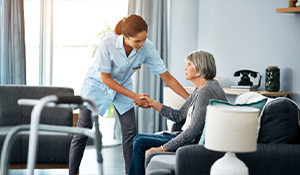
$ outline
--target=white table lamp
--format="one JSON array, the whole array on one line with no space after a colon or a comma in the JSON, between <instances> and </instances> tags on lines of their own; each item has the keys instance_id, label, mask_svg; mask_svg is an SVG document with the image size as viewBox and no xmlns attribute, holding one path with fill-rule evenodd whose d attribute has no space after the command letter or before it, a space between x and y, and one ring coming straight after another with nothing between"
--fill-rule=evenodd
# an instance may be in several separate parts
<instances>
[{"instance_id":1,"label":"white table lamp","mask_svg":"<svg viewBox=\"0 0 300 175\"><path fill-rule=\"evenodd\" d=\"M215 151L226 152L224 156L215 162L211 168L211 175L221 174L223 175L227 174L234 175L248 175L248 169L246 165L234 155L237 153L252 152L256 151L257 142L257 138L258 120L259 110L255 108L245 107L230 106L218 105L217 105L207 107L206 122L205 148Z\"/></svg>"}]
</instances>

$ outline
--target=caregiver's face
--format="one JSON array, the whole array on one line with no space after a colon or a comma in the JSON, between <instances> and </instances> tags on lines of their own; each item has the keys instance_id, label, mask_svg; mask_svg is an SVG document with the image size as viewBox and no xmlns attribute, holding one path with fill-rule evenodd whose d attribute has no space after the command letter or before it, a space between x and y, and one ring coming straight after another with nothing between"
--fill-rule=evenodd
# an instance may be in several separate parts
<instances>
[{"instance_id":1,"label":"caregiver's face","mask_svg":"<svg viewBox=\"0 0 300 175\"><path fill-rule=\"evenodd\" d=\"M139 50L143 45L146 40L147 36L147 32L145 31L143 31L137 34L133 37L125 37L126 43L127 44L131 47L137 50Z\"/></svg>"}]
</instances>

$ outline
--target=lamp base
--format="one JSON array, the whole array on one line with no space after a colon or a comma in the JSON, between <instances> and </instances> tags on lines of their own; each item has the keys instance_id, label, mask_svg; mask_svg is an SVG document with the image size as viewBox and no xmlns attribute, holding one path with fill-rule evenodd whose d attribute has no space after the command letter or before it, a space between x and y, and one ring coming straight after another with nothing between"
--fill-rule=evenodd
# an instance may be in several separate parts
<instances>
[{"instance_id":1,"label":"lamp base","mask_svg":"<svg viewBox=\"0 0 300 175\"><path fill-rule=\"evenodd\" d=\"M226 175L248 175L248 169L246 165L240 160L236 157L235 153L227 152L223 157L219 159L212 165L210 173L212 175L221 175L219 174Z\"/></svg>"}]
</instances>

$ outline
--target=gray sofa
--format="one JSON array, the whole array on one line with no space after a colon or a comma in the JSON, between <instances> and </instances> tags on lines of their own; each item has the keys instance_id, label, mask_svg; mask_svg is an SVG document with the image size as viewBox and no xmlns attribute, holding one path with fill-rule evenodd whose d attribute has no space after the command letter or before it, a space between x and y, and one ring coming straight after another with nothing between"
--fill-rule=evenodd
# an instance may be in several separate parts
<instances>
[{"instance_id":1,"label":"gray sofa","mask_svg":"<svg viewBox=\"0 0 300 175\"><path fill-rule=\"evenodd\" d=\"M20 99L39 99L48 95L74 95L73 89L69 88L45 86L8 85L1 85L0 88L0 148L2 151L2 145L7 134L14 126L25 124L30 124L31 111L33 107L29 106L19 106L17 102ZM70 144L72 138L71 134L47 132L41 131L39 134L37 157L37 167L43 168L43 166L48 168L55 167L68 167L68 160ZM72 127L73 123L73 113L72 109L66 108L46 108L42 111L40 123L45 124L69 126ZM18 134L13 146L11 158L11 163L13 168L23 168L27 161L28 145L29 137L28 135L29 131L23 131Z\"/></svg>"},{"instance_id":2,"label":"gray sofa","mask_svg":"<svg viewBox=\"0 0 300 175\"><path fill-rule=\"evenodd\" d=\"M236 155L247 165L250 174L257 174L266 175L264 174L280 175L289 174L287 175L300 174L300 168L299 164L300 160L300 131L298 123L298 107L287 99L279 99L271 102L266 105L261 122L261 126L258 139L257 151L252 153L240 153ZM210 168L215 161L223 156L224 153L212 151L205 149L203 145L190 145L179 148L176 153L170 152L153 152L148 155L145 162L146 174L151 175L194 175L210 174Z\"/></svg>"}]
</instances>

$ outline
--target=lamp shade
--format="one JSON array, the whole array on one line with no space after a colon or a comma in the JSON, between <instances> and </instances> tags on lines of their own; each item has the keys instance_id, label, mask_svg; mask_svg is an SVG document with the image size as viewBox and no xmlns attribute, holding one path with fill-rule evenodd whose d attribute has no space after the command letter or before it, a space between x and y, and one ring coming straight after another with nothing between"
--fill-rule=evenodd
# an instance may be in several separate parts
<instances>
[{"instance_id":1,"label":"lamp shade","mask_svg":"<svg viewBox=\"0 0 300 175\"><path fill-rule=\"evenodd\" d=\"M258 120L259 110L255 108L247 107L232 106L218 105L207 105L206 123L205 148L216 151L227 152L252 152L256 151L257 142L257 138Z\"/></svg>"}]
</instances>

